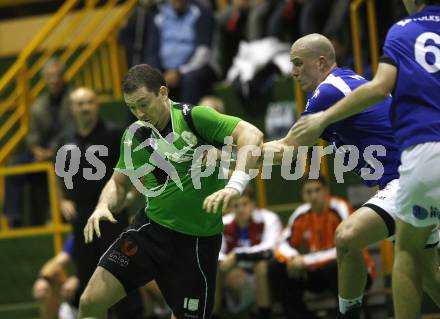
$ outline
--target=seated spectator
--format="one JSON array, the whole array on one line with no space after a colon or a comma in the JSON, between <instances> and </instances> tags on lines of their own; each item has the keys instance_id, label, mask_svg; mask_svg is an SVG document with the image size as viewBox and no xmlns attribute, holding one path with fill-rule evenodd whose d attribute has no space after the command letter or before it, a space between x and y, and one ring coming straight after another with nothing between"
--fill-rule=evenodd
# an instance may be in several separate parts
<instances>
[{"instance_id":1,"label":"seated spectator","mask_svg":"<svg viewBox=\"0 0 440 319\"><path fill-rule=\"evenodd\" d=\"M157 11L149 17L147 52L145 62L161 70L164 74L172 98L182 102L194 104L204 95L209 92L215 79L215 74L211 65L211 50L214 28L214 21L212 13L195 1L187 0L170 0L159 6Z\"/></svg>"},{"instance_id":2,"label":"seated spectator","mask_svg":"<svg viewBox=\"0 0 440 319\"><path fill-rule=\"evenodd\" d=\"M58 138L61 132L72 127L72 123L69 105L69 96L70 90L63 80L64 65L58 60L52 57L42 69L42 76L47 85L47 89L39 96L31 107L30 128L25 140L26 150L18 152L10 163L15 165L54 160L53 159ZM33 174L17 175L7 177L5 185L5 204L4 211L12 228L23 224L23 208L25 186L29 184L30 192L30 202L32 202L31 221L31 225L40 225L45 223L48 215L48 197L47 178L46 173L37 173Z\"/></svg>"},{"instance_id":3,"label":"seated spectator","mask_svg":"<svg viewBox=\"0 0 440 319\"><path fill-rule=\"evenodd\" d=\"M225 113L225 109L223 101L221 99L214 96L204 96L198 103L198 105L207 106L212 108L218 112L221 113Z\"/></svg>"},{"instance_id":4,"label":"seated spectator","mask_svg":"<svg viewBox=\"0 0 440 319\"><path fill-rule=\"evenodd\" d=\"M57 255L46 262L39 272L39 276L33 286L32 292L33 296L39 303L40 315L40 319L52 319L56 318L65 319L72 319L76 318L76 309L71 304L79 285L79 279L75 276L66 277L66 271L72 260L73 242L73 236L70 235L66 241L62 252Z\"/></svg>"},{"instance_id":5,"label":"seated spectator","mask_svg":"<svg viewBox=\"0 0 440 319\"><path fill-rule=\"evenodd\" d=\"M315 318L309 310L303 300L303 295L306 290L318 293L329 291L335 294L335 300L337 295L337 271L335 237L336 228L342 220L348 217L352 210L351 206L343 200L336 197L330 196L327 181L321 177L315 180L306 180L302 187L302 195L305 202L294 211L283 234L283 240L275 252L276 260L269 266L269 276L272 286L273 296L281 301L287 318L302 318L306 319ZM369 278L367 286L371 284L371 280L375 274L375 266L365 250L364 256L369 269Z\"/></svg>"},{"instance_id":6,"label":"seated spectator","mask_svg":"<svg viewBox=\"0 0 440 319\"><path fill-rule=\"evenodd\" d=\"M219 269L214 312L219 317L222 304L226 304L227 312L238 313L247 310L256 303L257 309L257 318L266 319L271 318L271 304L267 274L268 262L280 238L282 227L280 220L276 214L267 210L256 208L254 192L248 187L237 202L235 212L225 215L223 219L225 227L222 246L219 257Z\"/></svg>"}]
</instances>

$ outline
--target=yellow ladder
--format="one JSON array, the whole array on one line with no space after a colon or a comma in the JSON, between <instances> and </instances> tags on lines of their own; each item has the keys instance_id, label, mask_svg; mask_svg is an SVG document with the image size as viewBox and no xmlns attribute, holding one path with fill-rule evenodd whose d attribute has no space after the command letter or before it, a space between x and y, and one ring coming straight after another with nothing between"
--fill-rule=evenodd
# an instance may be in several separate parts
<instances>
[{"instance_id":1,"label":"yellow ladder","mask_svg":"<svg viewBox=\"0 0 440 319\"><path fill-rule=\"evenodd\" d=\"M17 229L8 229L0 211L0 239L47 234L54 234L54 250L58 253L61 249L63 232L69 231L70 226L62 224L59 211L59 206L56 193L54 167L51 162L6 167L5 164L9 155L23 139L29 130L30 108L33 102L46 86L45 82L37 77L45 64L51 57L60 52L59 59L67 65L64 76L66 82L76 85L85 85L94 89L101 95L105 95L115 99L121 98L121 90L120 86L122 75L126 69L125 61L122 50L117 43L117 32L119 28L137 4L138 0L127 0L121 4L114 0L109 0L98 7L98 0L66 0L56 13L48 20L46 24L20 54L15 62L10 68L0 79L0 118L2 122L0 129L0 194L0 204L3 203L4 189L4 176L34 172L44 172L48 173L50 203L52 214L52 225L40 227L29 227ZM82 8L78 9L80 3L84 3Z\"/></svg>"}]
</instances>

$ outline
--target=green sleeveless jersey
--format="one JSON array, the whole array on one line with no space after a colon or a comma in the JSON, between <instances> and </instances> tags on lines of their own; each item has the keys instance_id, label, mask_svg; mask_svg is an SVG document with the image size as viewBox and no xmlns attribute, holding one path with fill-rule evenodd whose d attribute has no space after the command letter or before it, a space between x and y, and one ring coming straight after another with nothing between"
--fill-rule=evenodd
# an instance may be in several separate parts
<instances>
[{"instance_id":1,"label":"green sleeveless jersey","mask_svg":"<svg viewBox=\"0 0 440 319\"><path fill-rule=\"evenodd\" d=\"M142 187L146 200L145 212L151 220L174 231L195 236L209 236L221 233L223 229L222 217L221 213L207 213L202 206L204 199L214 192L225 187L225 179L219 178L219 170L218 166L210 176L200 178L200 172L205 169L199 165L198 170L193 164L193 155L201 152L196 149L202 145L223 145L225 137L230 136L240 119L236 117L221 114L208 107L193 106L173 102L170 110L171 118L166 128L160 132L150 125L143 125L141 121L134 123L125 131L121 141L120 156L115 169L129 176L132 182L137 184L137 188ZM201 183L193 183L196 179Z\"/></svg>"}]
</instances>

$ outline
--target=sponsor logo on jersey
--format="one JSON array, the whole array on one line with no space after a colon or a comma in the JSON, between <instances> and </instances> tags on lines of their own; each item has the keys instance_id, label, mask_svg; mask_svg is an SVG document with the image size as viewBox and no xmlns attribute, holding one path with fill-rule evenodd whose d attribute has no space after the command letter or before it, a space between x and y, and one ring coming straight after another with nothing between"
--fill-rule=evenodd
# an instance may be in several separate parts
<instances>
[{"instance_id":1,"label":"sponsor logo on jersey","mask_svg":"<svg viewBox=\"0 0 440 319\"><path fill-rule=\"evenodd\" d=\"M190 110L190 106L187 104L183 104L182 113L183 111L184 115L188 115L187 114Z\"/></svg>"},{"instance_id":2,"label":"sponsor logo on jersey","mask_svg":"<svg viewBox=\"0 0 440 319\"><path fill-rule=\"evenodd\" d=\"M430 218L436 218L440 219L440 209L436 207L432 206L430 208Z\"/></svg>"},{"instance_id":3,"label":"sponsor logo on jersey","mask_svg":"<svg viewBox=\"0 0 440 319\"><path fill-rule=\"evenodd\" d=\"M423 220L427 218L429 214L427 210L422 207L418 206L419 205L414 205L413 208L413 216L420 220Z\"/></svg>"}]
</instances>

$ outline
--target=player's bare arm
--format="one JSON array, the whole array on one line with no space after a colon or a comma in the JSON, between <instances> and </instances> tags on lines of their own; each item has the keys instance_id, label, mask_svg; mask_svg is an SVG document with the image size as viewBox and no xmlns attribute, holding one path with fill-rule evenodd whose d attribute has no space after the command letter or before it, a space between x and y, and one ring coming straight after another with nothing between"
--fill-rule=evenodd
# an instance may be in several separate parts
<instances>
[{"instance_id":1,"label":"player's bare arm","mask_svg":"<svg viewBox=\"0 0 440 319\"><path fill-rule=\"evenodd\" d=\"M246 185L249 180L248 176L249 170L257 167L259 159L261 155L261 148L263 141L263 133L258 129L256 127L245 121L241 120L234 129L232 133L233 143L237 145L238 152L235 171L233 173L229 182L224 189L217 191L206 198L203 204L203 208L208 212L218 212L219 208L225 209L229 204L232 199L238 197ZM248 147L250 151L239 151L244 147ZM260 149L256 153L251 150Z\"/></svg>"},{"instance_id":2,"label":"player's bare arm","mask_svg":"<svg viewBox=\"0 0 440 319\"><path fill-rule=\"evenodd\" d=\"M238 154L237 158L236 169L244 171L248 173L251 168L256 168L258 160L262 154L255 154L252 152L240 152L240 148L247 146L255 146L261 148L263 141L263 133L253 125L247 122L242 120L237 125L232 134L233 139L237 146L238 150Z\"/></svg>"},{"instance_id":3,"label":"player's bare arm","mask_svg":"<svg viewBox=\"0 0 440 319\"><path fill-rule=\"evenodd\" d=\"M384 63L380 63L376 74L373 80L361 86L326 110L318 113L302 117L293 127L293 132L298 142L302 145L309 145L318 139L326 127L333 123L337 122L360 112L386 99L390 94L394 88L397 72L396 67L390 64Z\"/></svg>"},{"instance_id":4,"label":"player's bare arm","mask_svg":"<svg viewBox=\"0 0 440 319\"><path fill-rule=\"evenodd\" d=\"M110 179L102 190L98 203L92 215L90 216L84 229L84 234L85 242L88 243L92 242L94 233L96 233L97 237L101 237L99 222L102 220L106 220L115 223L117 222L112 213L117 213L124 204L126 200L126 196L130 188L130 179L125 175L115 171Z\"/></svg>"}]
</instances>

